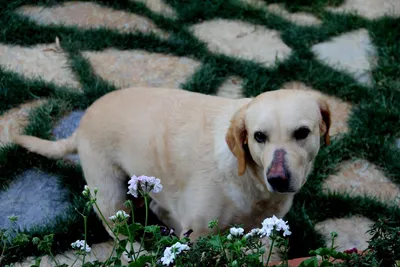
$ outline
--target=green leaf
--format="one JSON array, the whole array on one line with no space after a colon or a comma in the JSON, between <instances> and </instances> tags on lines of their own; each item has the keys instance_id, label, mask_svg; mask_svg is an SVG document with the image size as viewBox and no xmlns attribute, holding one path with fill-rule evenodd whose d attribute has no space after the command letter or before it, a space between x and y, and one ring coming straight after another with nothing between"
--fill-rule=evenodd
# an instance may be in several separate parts
<instances>
[{"instance_id":1,"label":"green leaf","mask_svg":"<svg viewBox=\"0 0 400 267\"><path fill-rule=\"evenodd\" d=\"M328 267L333 266L333 263L330 262L325 260L326 261L322 261L320 264L320 267Z\"/></svg>"},{"instance_id":2,"label":"green leaf","mask_svg":"<svg viewBox=\"0 0 400 267\"><path fill-rule=\"evenodd\" d=\"M128 228L130 233L133 239L136 236L138 231L144 228L143 227L140 223L134 223L128 226ZM129 236L128 230L127 230L126 226L121 226L119 230L120 233L126 236Z\"/></svg>"},{"instance_id":3,"label":"green leaf","mask_svg":"<svg viewBox=\"0 0 400 267\"><path fill-rule=\"evenodd\" d=\"M210 221L208 225L208 228L212 229L218 226L218 220L213 220L215 221Z\"/></svg>"},{"instance_id":4,"label":"green leaf","mask_svg":"<svg viewBox=\"0 0 400 267\"><path fill-rule=\"evenodd\" d=\"M126 239L122 240L120 240L118 244L118 247L116 249L116 253L118 258L120 258L123 252L126 251L126 246L128 242L128 240Z\"/></svg>"},{"instance_id":5,"label":"green leaf","mask_svg":"<svg viewBox=\"0 0 400 267\"><path fill-rule=\"evenodd\" d=\"M122 263L120 259L116 259L114 262L114 267L122 267Z\"/></svg>"},{"instance_id":6,"label":"green leaf","mask_svg":"<svg viewBox=\"0 0 400 267\"><path fill-rule=\"evenodd\" d=\"M208 242L212 247L216 248L220 248L221 240L219 235L214 235L216 236L212 236L209 240Z\"/></svg>"},{"instance_id":7,"label":"green leaf","mask_svg":"<svg viewBox=\"0 0 400 267\"><path fill-rule=\"evenodd\" d=\"M300 263L299 267L318 267L318 259L316 257L312 257L312 258L307 259Z\"/></svg>"},{"instance_id":8,"label":"green leaf","mask_svg":"<svg viewBox=\"0 0 400 267\"><path fill-rule=\"evenodd\" d=\"M160 232L160 227L156 225L151 225L147 226L144 228L145 232L151 233L156 234L154 233Z\"/></svg>"},{"instance_id":9,"label":"green leaf","mask_svg":"<svg viewBox=\"0 0 400 267\"><path fill-rule=\"evenodd\" d=\"M163 245L166 246L170 246L179 241L179 239L177 237L173 236L163 236L158 242L158 243Z\"/></svg>"},{"instance_id":10,"label":"green leaf","mask_svg":"<svg viewBox=\"0 0 400 267\"><path fill-rule=\"evenodd\" d=\"M148 262L151 262L152 261L152 257L148 255L144 255L140 256L136 261L130 263L129 266L130 267L139 267L146 266L144 265Z\"/></svg>"},{"instance_id":11,"label":"green leaf","mask_svg":"<svg viewBox=\"0 0 400 267\"><path fill-rule=\"evenodd\" d=\"M347 260L351 258L351 256L349 254L341 252L333 251L332 252L332 257L336 259Z\"/></svg>"},{"instance_id":12,"label":"green leaf","mask_svg":"<svg viewBox=\"0 0 400 267\"><path fill-rule=\"evenodd\" d=\"M318 248L317 250L311 251L310 252L311 255L314 255L327 256L331 254L331 250L328 248Z\"/></svg>"}]
</instances>

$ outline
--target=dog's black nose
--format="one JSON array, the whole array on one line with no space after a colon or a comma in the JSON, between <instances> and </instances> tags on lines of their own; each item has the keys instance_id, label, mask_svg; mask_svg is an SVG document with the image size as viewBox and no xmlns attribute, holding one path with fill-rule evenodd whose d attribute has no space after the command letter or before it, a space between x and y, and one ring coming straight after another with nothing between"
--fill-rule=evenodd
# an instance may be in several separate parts
<instances>
[{"instance_id":1,"label":"dog's black nose","mask_svg":"<svg viewBox=\"0 0 400 267\"><path fill-rule=\"evenodd\" d=\"M283 193L284 192L288 192L289 188L289 181L288 177L280 175L274 175L268 177L268 182L275 191Z\"/></svg>"}]
</instances>

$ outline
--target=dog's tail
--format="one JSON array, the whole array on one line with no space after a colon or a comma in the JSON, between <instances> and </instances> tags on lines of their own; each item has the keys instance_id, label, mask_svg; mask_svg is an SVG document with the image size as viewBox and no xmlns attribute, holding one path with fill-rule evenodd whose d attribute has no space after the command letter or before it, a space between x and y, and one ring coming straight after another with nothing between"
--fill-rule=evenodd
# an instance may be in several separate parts
<instances>
[{"instance_id":1,"label":"dog's tail","mask_svg":"<svg viewBox=\"0 0 400 267\"><path fill-rule=\"evenodd\" d=\"M12 142L25 148L29 151L49 158L56 159L60 159L66 155L73 154L77 152L77 143L76 145L77 132L74 132L70 137L56 141L51 141L38 138L33 136L21 135L17 135L12 137Z\"/></svg>"}]
</instances>

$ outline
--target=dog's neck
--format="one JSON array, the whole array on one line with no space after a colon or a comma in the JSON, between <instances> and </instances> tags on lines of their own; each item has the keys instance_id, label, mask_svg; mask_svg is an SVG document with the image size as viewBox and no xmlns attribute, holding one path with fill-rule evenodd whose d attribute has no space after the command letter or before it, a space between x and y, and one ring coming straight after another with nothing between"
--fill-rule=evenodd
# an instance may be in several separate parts
<instances>
[{"instance_id":1,"label":"dog's neck","mask_svg":"<svg viewBox=\"0 0 400 267\"><path fill-rule=\"evenodd\" d=\"M240 176L238 172L238 161L227 145L223 134L219 134L221 139L217 142L218 146L215 149L215 157L218 164L219 172L220 176L223 180L223 189L227 197L231 199L238 208L244 212L249 210L249 206L255 205L262 202L268 201L273 193L268 191L267 187L264 181L262 167L257 166L253 160L249 159L245 172Z\"/></svg>"},{"instance_id":2,"label":"dog's neck","mask_svg":"<svg viewBox=\"0 0 400 267\"><path fill-rule=\"evenodd\" d=\"M232 157L228 156L224 157L230 162L225 162L231 167L220 170L223 178L223 192L242 213L238 218L239 222L244 221L251 222L243 218L248 217L254 218L253 222L259 224L263 219L274 216L281 218L288 212L293 200L294 194L286 194L270 192L268 190L263 177L263 169L256 165L249 165L243 175L239 176L237 168L237 161L233 154L228 150L226 155L232 155ZM249 227L255 227L255 225L248 224Z\"/></svg>"}]
</instances>

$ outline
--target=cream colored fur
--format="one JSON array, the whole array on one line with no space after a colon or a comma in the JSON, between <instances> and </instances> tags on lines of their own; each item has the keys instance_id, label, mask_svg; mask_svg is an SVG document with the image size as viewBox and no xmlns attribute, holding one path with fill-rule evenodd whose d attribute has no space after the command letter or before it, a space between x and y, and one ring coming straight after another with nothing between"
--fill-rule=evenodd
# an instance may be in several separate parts
<instances>
[{"instance_id":1,"label":"cream colored fur","mask_svg":"<svg viewBox=\"0 0 400 267\"><path fill-rule=\"evenodd\" d=\"M169 227L173 227L180 236L189 229L193 229L192 239L208 233L207 223L217 219L224 230L234 223L244 224L247 230L259 226L264 218L274 215L281 218L289 211L295 192L300 190L312 168L313 161L320 147L320 136L324 135L329 144L329 109L324 99L309 92L297 90L281 90L264 93L256 97L235 100L174 89L148 88L129 88L110 93L99 99L88 108L75 133L69 138L58 141L48 141L29 136L14 136L14 142L33 152L52 158L61 158L70 153L78 152L87 184L92 188L97 187L99 191L97 201L106 219L120 209L129 212L123 204L127 198L127 178L135 174L160 177L163 187L162 193L150 195L153 200L151 208ZM266 172L272 161L275 149L285 149L286 161L291 174L291 193L275 193L267 181ZM293 138L293 133L299 126L307 126L312 131L307 138L299 142ZM260 130L268 133L268 142L260 144L254 140L254 132Z\"/></svg>"}]
</instances>

